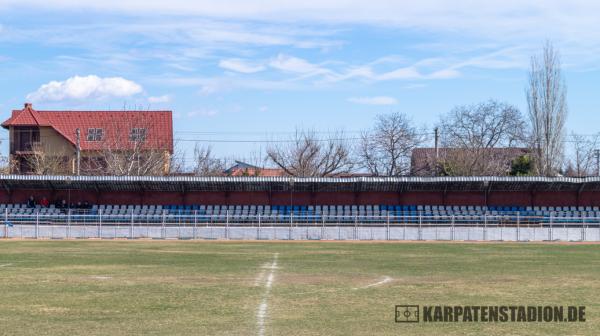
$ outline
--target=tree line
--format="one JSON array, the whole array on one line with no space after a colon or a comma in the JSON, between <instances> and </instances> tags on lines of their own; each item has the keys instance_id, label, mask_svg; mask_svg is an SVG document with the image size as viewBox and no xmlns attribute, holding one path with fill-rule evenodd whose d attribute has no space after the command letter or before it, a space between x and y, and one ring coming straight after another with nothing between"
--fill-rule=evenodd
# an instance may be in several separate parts
<instances>
[{"instance_id":1,"label":"tree line","mask_svg":"<svg viewBox=\"0 0 600 336\"><path fill-rule=\"evenodd\" d=\"M329 133L324 137L309 129L298 129L289 139L269 144L264 153L258 153L250 163L259 167L271 166L281 169L285 175L302 177L342 176L354 173L362 173L374 176L405 176L413 174L436 176L530 175L547 176L567 175L579 177L597 174L599 134L583 136L573 133L567 136L565 123L568 115L567 88L562 70L559 52L547 41L539 55L532 56L525 91L527 110L524 114L514 105L493 99L478 103L458 106L441 115L434 128L420 127L405 113L399 112L377 115L372 127L363 131L355 141L350 141L343 131ZM170 158L165 171L165 151L155 150L141 139L132 146L122 144L128 139L125 135L111 138L113 142L102 145L97 162L86 160L88 174L135 175L190 174L200 176L222 176L233 162L216 156L210 146L196 146L193 151L190 165L182 152L176 149ZM30 165L37 168L33 171L38 174L68 173L64 162L45 151L39 151L39 155L32 155ZM433 141L435 153L425 159L428 172L415 171L414 163L416 148L431 147ZM121 124L131 128L132 122L111 121L115 125L107 125L117 132ZM150 132L152 126L144 125Z\"/></svg>"},{"instance_id":2,"label":"tree line","mask_svg":"<svg viewBox=\"0 0 600 336\"><path fill-rule=\"evenodd\" d=\"M565 125L568 114L567 98L567 87L561 67L560 55L550 42L546 42L541 53L532 57L525 92L527 112L523 113L514 105L493 99L475 104L457 106L450 111L440 116L435 133L423 127L418 127L406 113L398 112L376 116L373 128L363 131L357 144L353 144L344 139L343 132L336 133L324 139L318 137L314 131L298 129L288 141L271 145L266 150L267 161L283 170L287 175L300 177L345 175L354 172L362 172L375 176L403 176L418 173L410 170L415 148L430 144L434 140L441 154L436 153L435 162L430 163L428 175L478 176L487 175L588 176L597 174L597 149L599 135L583 136L573 133L567 138ZM200 150L196 148L194 159L198 168L194 172L204 175L221 171L220 161L211 157L209 148ZM508 167L502 149L520 149L508 154ZM219 169L206 169L206 167L219 167Z\"/></svg>"}]
</instances>

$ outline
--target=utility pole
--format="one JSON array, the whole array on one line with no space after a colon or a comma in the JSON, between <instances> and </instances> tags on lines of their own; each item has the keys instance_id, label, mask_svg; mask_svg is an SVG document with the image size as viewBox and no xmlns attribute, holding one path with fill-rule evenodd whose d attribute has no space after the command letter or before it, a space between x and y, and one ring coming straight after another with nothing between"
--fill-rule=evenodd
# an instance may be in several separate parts
<instances>
[{"instance_id":1,"label":"utility pole","mask_svg":"<svg viewBox=\"0 0 600 336\"><path fill-rule=\"evenodd\" d=\"M595 157L596 161L596 175L599 176L600 176L600 149L595 149L594 152Z\"/></svg>"},{"instance_id":2,"label":"utility pole","mask_svg":"<svg viewBox=\"0 0 600 336\"><path fill-rule=\"evenodd\" d=\"M436 163L437 163L439 156L439 131L438 127L435 127L434 131L434 135L435 157Z\"/></svg>"},{"instance_id":3,"label":"utility pole","mask_svg":"<svg viewBox=\"0 0 600 336\"><path fill-rule=\"evenodd\" d=\"M435 156L435 160L434 175L437 176L438 174L439 146L439 129L440 128L436 127L434 129L434 140Z\"/></svg>"},{"instance_id":4,"label":"utility pole","mask_svg":"<svg viewBox=\"0 0 600 336\"><path fill-rule=\"evenodd\" d=\"M80 175L80 169L81 153L80 138L81 138L80 134L80 130L78 127L76 130L76 175Z\"/></svg>"}]
</instances>

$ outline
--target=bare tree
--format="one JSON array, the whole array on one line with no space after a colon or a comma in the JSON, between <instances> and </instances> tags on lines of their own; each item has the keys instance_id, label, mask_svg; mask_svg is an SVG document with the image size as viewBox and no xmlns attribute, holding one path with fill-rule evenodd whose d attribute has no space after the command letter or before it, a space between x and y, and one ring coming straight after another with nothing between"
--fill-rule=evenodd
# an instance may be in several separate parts
<instances>
[{"instance_id":1,"label":"bare tree","mask_svg":"<svg viewBox=\"0 0 600 336\"><path fill-rule=\"evenodd\" d=\"M66 156L65 156L60 153L55 153L45 146L41 144L32 145L31 154L24 156L25 162L28 167L31 174L40 175L68 175L72 173L72 167L69 166L69 161Z\"/></svg>"},{"instance_id":2,"label":"bare tree","mask_svg":"<svg viewBox=\"0 0 600 336\"><path fill-rule=\"evenodd\" d=\"M0 155L0 174L10 174L11 170L10 154L9 156ZM0 144L2 143L0 140Z\"/></svg>"},{"instance_id":3,"label":"bare tree","mask_svg":"<svg viewBox=\"0 0 600 336\"><path fill-rule=\"evenodd\" d=\"M453 175L506 175L510 168L509 164L513 158L503 156L510 155L511 151L502 149L504 148L523 146L526 142L527 134L527 127L519 110L511 105L492 100L477 104L461 106L455 108L446 115L442 116L440 122L441 142L442 146L448 148L445 152L444 162L440 163L447 171L451 171Z\"/></svg>"},{"instance_id":4,"label":"bare tree","mask_svg":"<svg viewBox=\"0 0 600 336\"><path fill-rule=\"evenodd\" d=\"M96 162L97 169L105 174L141 176L148 175L163 175L169 172L171 149L167 140L155 135L157 131L156 126L147 118L146 113L153 113L140 111L140 112L124 114L117 120L111 120L106 122L102 129L106 134L99 135L99 149L89 161Z\"/></svg>"},{"instance_id":5,"label":"bare tree","mask_svg":"<svg viewBox=\"0 0 600 336\"><path fill-rule=\"evenodd\" d=\"M566 97L567 88L562 74L559 53L553 47L551 43L547 42L543 49L541 56L533 56L531 60L531 68L529 74L529 81L526 92L532 135L532 142L531 146L534 151L535 157L534 161L537 174L546 176L556 174L562 165L564 152L564 130L568 112Z\"/></svg>"},{"instance_id":6,"label":"bare tree","mask_svg":"<svg viewBox=\"0 0 600 336\"><path fill-rule=\"evenodd\" d=\"M182 174L186 172L185 151L181 149L178 143L174 143L173 148L173 153L170 158L169 169L169 174Z\"/></svg>"},{"instance_id":7,"label":"bare tree","mask_svg":"<svg viewBox=\"0 0 600 336\"><path fill-rule=\"evenodd\" d=\"M261 176L264 172L272 169L266 167L269 161L269 159L260 148L251 152L250 152L243 156L234 156L226 161L231 162L226 165L230 167L226 172L227 175L248 176ZM243 169L230 169L235 167L240 163L246 164L250 166Z\"/></svg>"},{"instance_id":8,"label":"bare tree","mask_svg":"<svg viewBox=\"0 0 600 336\"><path fill-rule=\"evenodd\" d=\"M572 133L571 138L573 146L571 159L568 163L572 169L567 169L573 177L583 177L597 174L596 159L595 152L598 147L600 139L600 134L596 134L590 137L585 136Z\"/></svg>"},{"instance_id":9,"label":"bare tree","mask_svg":"<svg viewBox=\"0 0 600 336\"><path fill-rule=\"evenodd\" d=\"M418 131L413 125L409 117L402 113L398 112L389 114L377 116L374 129L362 133L357 155L362 166L370 173L377 176L398 176L410 174L410 162L412 151L426 140L426 136Z\"/></svg>"},{"instance_id":10,"label":"bare tree","mask_svg":"<svg viewBox=\"0 0 600 336\"><path fill-rule=\"evenodd\" d=\"M223 175L226 168L227 161L223 159L215 158L212 153L212 148L209 146L199 146L197 143L194 148L193 157L193 174L200 176L219 176Z\"/></svg>"},{"instance_id":11,"label":"bare tree","mask_svg":"<svg viewBox=\"0 0 600 336\"><path fill-rule=\"evenodd\" d=\"M344 139L343 131L324 139L317 138L314 131L306 130L297 130L293 138L288 141L274 144L267 149L267 157L276 165L285 171L287 175L302 177L317 177L332 176L351 172L353 165L350 153L350 147Z\"/></svg>"}]
</instances>

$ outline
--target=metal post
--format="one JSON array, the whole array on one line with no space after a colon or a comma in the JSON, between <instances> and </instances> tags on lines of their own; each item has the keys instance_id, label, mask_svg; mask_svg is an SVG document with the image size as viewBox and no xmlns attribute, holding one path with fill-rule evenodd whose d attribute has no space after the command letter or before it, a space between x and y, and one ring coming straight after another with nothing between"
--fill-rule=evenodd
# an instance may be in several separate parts
<instances>
[{"instance_id":1,"label":"metal post","mask_svg":"<svg viewBox=\"0 0 600 336\"><path fill-rule=\"evenodd\" d=\"M389 213L387 213L387 229L386 236L387 240L390 240L390 224Z\"/></svg>"},{"instance_id":2,"label":"metal post","mask_svg":"<svg viewBox=\"0 0 600 336\"><path fill-rule=\"evenodd\" d=\"M306 236L306 240L309 240L309 226L307 225L305 225L305 229L306 233L305 234Z\"/></svg>"},{"instance_id":3,"label":"metal post","mask_svg":"<svg viewBox=\"0 0 600 336\"><path fill-rule=\"evenodd\" d=\"M226 210L226 223L225 238L228 239L229 239L229 210Z\"/></svg>"},{"instance_id":4,"label":"metal post","mask_svg":"<svg viewBox=\"0 0 600 336\"><path fill-rule=\"evenodd\" d=\"M454 241L455 239L455 227L454 214L451 218L451 240ZM485 214L484 215L485 217Z\"/></svg>"},{"instance_id":5,"label":"metal post","mask_svg":"<svg viewBox=\"0 0 600 336\"><path fill-rule=\"evenodd\" d=\"M418 240L422 240L422 216L420 211L419 214L419 218L418 216L419 221L418 238Z\"/></svg>"},{"instance_id":6,"label":"metal post","mask_svg":"<svg viewBox=\"0 0 600 336\"><path fill-rule=\"evenodd\" d=\"M98 233L97 235L99 239L101 239L102 225L102 209L99 209L99 218Z\"/></svg>"},{"instance_id":7,"label":"metal post","mask_svg":"<svg viewBox=\"0 0 600 336\"><path fill-rule=\"evenodd\" d=\"M354 240L358 240L358 224L357 217L355 214L355 219L354 223L355 221L354 234Z\"/></svg>"},{"instance_id":8,"label":"metal post","mask_svg":"<svg viewBox=\"0 0 600 336\"><path fill-rule=\"evenodd\" d=\"M5 208L4 217L5 234L5 238L8 238L8 230L9 226L8 219L8 210L9 209Z\"/></svg>"},{"instance_id":9,"label":"metal post","mask_svg":"<svg viewBox=\"0 0 600 336\"><path fill-rule=\"evenodd\" d=\"M276 227L278 215L274 215L269 215L270 220L272 218L271 222L271 226L273 233L273 240L277 240L277 231Z\"/></svg>"},{"instance_id":10,"label":"metal post","mask_svg":"<svg viewBox=\"0 0 600 336\"><path fill-rule=\"evenodd\" d=\"M262 214L258 213L258 223L257 238L258 240L262 239L260 238L261 228L261 215Z\"/></svg>"},{"instance_id":11,"label":"metal post","mask_svg":"<svg viewBox=\"0 0 600 336\"><path fill-rule=\"evenodd\" d=\"M80 171L81 153L80 139L81 137L80 130L78 127L76 130L76 175L80 175Z\"/></svg>"},{"instance_id":12,"label":"metal post","mask_svg":"<svg viewBox=\"0 0 600 336\"><path fill-rule=\"evenodd\" d=\"M162 216L162 222L161 235L162 239L166 239L166 231L165 227L166 221L166 210L163 209Z\"/></svg>"},{"instance_id":13,"label":"metal post","mask_svg":"<svg viewBox=\"0 0 600 336\"><path fill-rule=\"evenodd\" d=\"M503 241L503 227L505 226L501 225L500 226L500 240Z\"/></svg>"},{"instance_id":14,"label":"metal post","mask_svg":"<svg viewBox=\"0 0 600 336\"><path fill-rule=\"evenodd\" d=\"M178 239L181 239L181 227L182 225L181 216L185 216L180 214L179 217L177 235ZM182 224L185 225L185 223Z\"/></svg>"},{"instance_id":15,"label":"metal post","mask_svg":"<svg viewBox=\"0 0 600 336\"><path fill-rule=\"evenodd\" d=\"M582 221L581 236L581 241L585 241L586 235L585 229L585 225L586 221L585 220L586 217L585 213L582 217Z\"/></svg>"},{"instance_id":16,"label":"metal post","mask_svg":"<svg viewBox=\"0 0 600 336\"><path fill-rule=\"evenodd\" d=\"M321 239L324 239L324 234L325 224L325 220L324 216L320 217L322 218L321 236Z\"/></svg>"},{"instance_id":17,"label":"metal post","mask_svg":"<svg viewBox=\"0 0 600 336\"><path fill-rule=\"evenodd\" d=\"M288 239L291 240L292 240L292 227L293 223L292 212L290 212L290 223L288 231L289 231L288 234Z\"/></svg>"},{"instance_id":18,"label":"metal post","mask_svg":"<svg viewBox=\"0 0 600 336\"><path fill-rule=\"evenodd\" d=\"M70 237L71 227L70 222L67 226L67 239L71 238ZM84 225L84 232L85 230L85 223ZM39 211L38 212L39 214Z\"/></svg>"},{"instance_id":19,"label":"metal post","mask_svg":"<svg viewBox=\"0 0 600 336\"><path fill-rule=\"evenodd\" d=\"M467 222L466 225L463 221L463 224L465 224L467 229L467 241L470 241L470 238L471 228Z\"/></svg>"},{"instance_id":20,"label":"metal post","mask_svg":"<svg viewBox=\"0 0 600 336\"><path fill-rule=\"evenodd\" d=\"M520 241L520 218L521 217L517 216L517 241Z\"/></svg>"},{"instance_id":21,"label":"metal post","mask_svg":"<svg viewBox=\"0 0 600 336\"><path fill-rule=\"evenodd\" d=\"M552 215L550 218L550 223L549 240L552 241L553 239L553 224Z\"/></svg>"},{"instance_id":22,"label":"metal post","mask_svg":"<svg viewBox=\"0 0 600 336\"><path fill-rule=\"evenodd\" d=\"M131 214L131 218L130 235L130 239L133 239L134 231L134 213L132 209Z\"/></svg>"},{"instance_id":23,"label":"metal post","mask_svg":"<svg viewBox=\"0 0 600 336\"><path fill-rule=\"evenodd\" d=\"M38 239L39 235L39 210L36 214L36 223L35 234L35 238Z\"/></svg>"},{"instance_id":24,"label":"metal post","mask_svg":"<svg viewBox=\"0 0 600 336\"><path fill-rule=\"evenodd\" d=\"M487 217L484 217L484 223L483 240L485 241L487 237Z\"/></svg>"},{"instance_id":25,"label":"metal post","mask_svg":"<svg viewBox=\"0 0 600 336\"><path fill-rule=\"evenodd\" d=\"M194 221L193 238L194 240L197 239L197 210L194 210Z\"/></svg>"},{"instance_id":26,"label":"metal post","mask_svg":"<svg viewBox=\"0 0 600 336\"><path fill-rule=\"evenodd\" d=\"M9 209L5 208L4 219L4 223L5 229L4 233L5 238L8 238L8 230L9 226L8 219L8 210Z\"/></svg>"}]
</instances>

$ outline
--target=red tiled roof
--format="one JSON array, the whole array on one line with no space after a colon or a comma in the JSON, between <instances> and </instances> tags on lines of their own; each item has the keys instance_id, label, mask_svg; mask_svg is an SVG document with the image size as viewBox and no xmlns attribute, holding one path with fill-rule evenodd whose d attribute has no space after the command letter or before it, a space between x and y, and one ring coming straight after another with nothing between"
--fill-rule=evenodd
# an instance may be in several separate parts
<instances>
[{"instance_id":1,"label":"red tiled roof","mask_svg":"<svg viewBox=\"0 0 600 336\"><path fill-rule=\"evenodd\" d=\"M51 127L71 143L76 144L76 129L80 128L81 136L80 141L82 150L101 150L108 142L113 146L117 145L121 148L130 146L134 143L128 140L130 128L146 128L147 135L144 144L148 149L164 149L173 152L173 138L172 111L42 111L34 110L30 104L26 104L23 110L13 110L10 118L2 123L2 127L7 128L11 126L42 126ZM87 134L89 128L102 128L104 141L87 141Z\"/></svg>"},{"instance_id":2,"label":"red tiled roof","mask_svg":"<svg viewBox=\"0 0 600 336\"><path fill-rule=\"evenodd\" d=\"M225 174L231 176L278 176L285 176L286 174L283 169L275 168L263 168L239 161L236 161L234 166L231 167L225 171Z\"/></svg>"},{"instance_id":3,"label":"red tiled roof","mask_svg":"<svg viewBox=\"0 0 600 336\"><path fill-rule=\"evenodd\" d=\"M286 172L281 169L273 168L236 168L238 169L233 169L229 171L229 176L259 176L263 177L268 176L272 177L277 176L286 176Z\"/></svg>"},{"instance_id":4,"label":"red tiled roof","mask_svg":"<svg viewBox=\"0 0 600 336\"><path fill-rule=\"evenodd\" d=\"M49 121L42 115L33 110L31 104L26 104L23 110L12 110L12 116L2 124L3 127L12 126L51 126Z\"/></svg>"}]
</instances>

